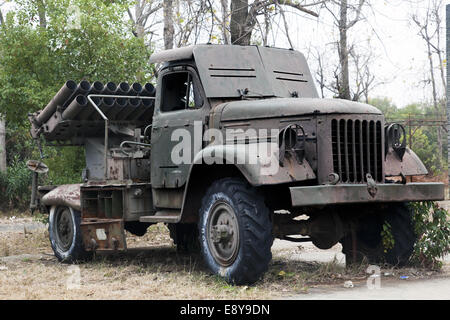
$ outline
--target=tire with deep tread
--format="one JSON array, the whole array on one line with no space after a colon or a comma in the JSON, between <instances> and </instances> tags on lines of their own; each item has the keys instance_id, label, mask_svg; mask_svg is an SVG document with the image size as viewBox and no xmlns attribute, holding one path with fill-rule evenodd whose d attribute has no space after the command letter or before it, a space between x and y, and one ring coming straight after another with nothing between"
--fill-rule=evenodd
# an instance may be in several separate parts
<instances>
[{"instance_id":1,"label":"tire with deep tread","mask_svg":"<svg viewBox=\"0 0 450 320\"><path fill-rule=\"evenodd\" d=\"M251 186L244 180L237 178L225 178L215 182L210 186L202 200L202 205L199 214L199 238L203 257L207 265L212 272L224 278L227 282L238 285L245 284L251 284L259 280L264 273L268 270L268 266L272 258L271 248L273 243L272 228L272 223L270 219L270 212L265 203L263 197ZM218 202L226 203L232 208L237 219L237 227L239 231L238 250L234 261L228 266L221 265L212 253L207 241L207 227L212 208Z\"/></svg>"},{"instance_id":2,"label":"tire with deep tread","mask_svg":"<svg viewBox=\"0 0 450 320\"><path fill-rule=\"evenodd\" d=\"M379 212L369 213L358 220L355 231L357 242L356 263L364 261L371 263L386 263L396 266L402 266L407 264L413 252L416 239L413 222L412 213L406 203L395 203L389 204L385 212ZM384 222L388 222L391 227L391 231L394 241L394 247L384 252L382 241L381 233ZM343 247L343 252L346 256L346 260L349 265L353 262L352 235L348 234L340 241Z\"/></svg>"},{"instance_id":3,"label":"tire with deep tread","mask_svg":"<svg viewBox=\"0 0 450 320\"><path fill-rule=\"evenodd\" d=\"M81 220L81 214L80 212L69 207L59 206L55 207L52 207L50 211L49 222L49 227L48 227L50 242L55 255L61 263L75 263L88 260L92 258L92 253L86 251L83 244L80 226ZM62 248L58 240L57 229L55 224L58 214L60 214L62 210L69 210L73 228L73 236L69 248Z\"/></svg>"}]
</instances>

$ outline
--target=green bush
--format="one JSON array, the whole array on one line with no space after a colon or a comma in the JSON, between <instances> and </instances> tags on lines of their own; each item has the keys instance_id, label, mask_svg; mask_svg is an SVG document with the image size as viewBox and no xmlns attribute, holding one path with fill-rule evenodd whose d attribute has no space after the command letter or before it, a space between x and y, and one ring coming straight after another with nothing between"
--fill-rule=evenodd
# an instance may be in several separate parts
<instances>
[{"instance_id":1,"label":"green bush","mask_svg":"<svg viewBox=\"0 0 450 320\"><path fill-rule=\"evenodd\" d=\"M45 150L45 158L41 160L50 168L48 174L41 177L41 184L52 185L56 185L80 183L82 182L81 175L82 177L82 171L85 167L85 152L83 147L64 147L60 148L48 147Z\"/></svg>"},{"instance_id":2,"label":"green bush","mask_svg":"<svg viewBox=\"0 0 450 320\"><path fill-rule=\"evenodd\" d=\"M27 168L25 163L26 162L15 160L9 165L6 173L0 173L0 204L1 202L0 210L5 211L12 209L25 210L29 205L31 189L31 173Z\"/></svg>"},{"instance_id":3,"label":"green bush","mask_svg":"<svg viewBox=\"0 0 450 320\"><path fill-rule=\"evenodd\" d=\"M420 265L420 266L432 269L440 269L442 266L441 258L450 253L450 228L449 213L435 202L421 202L419 203L411 203L410 205L414 212L413 219L415 226L415 231L418 239L415 245L414 252L412 260Z\"/></svg>"}]
</instances>

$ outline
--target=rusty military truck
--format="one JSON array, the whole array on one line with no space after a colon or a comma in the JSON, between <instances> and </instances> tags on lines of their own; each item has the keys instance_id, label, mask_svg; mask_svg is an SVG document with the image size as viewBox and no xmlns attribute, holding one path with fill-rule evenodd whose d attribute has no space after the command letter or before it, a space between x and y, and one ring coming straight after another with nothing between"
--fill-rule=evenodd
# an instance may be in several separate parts
<instances>
[{"instance_id":1,"label":"rusty military truck","mask_svg":"<svg viewBox=\"0 0 450 320\"><path fill-rule=\"evenodd\" d=\"M48 213L50 241L56 257L61 261L71 263L88 259L96 251L127 250L125 230L142 237L151 224L166 223L177 248L184 250L199 250L210 271L235 284L254 283L268 270L274 238L298 242L310 241L320 249L328 249L341 242L348 264L366 259L373 263L383 262L402 264L408 261L413 249L415 238L409 202L444 199L444 186L440 183L414 183L410 177L428 174L417 154L406 146L405 131L401 124L387 123L382 113L371 105L344 100L319 98L305 57L297 51L259 46L196 45L154 53L149 61L157 66L157 85L96 83L68 81L44 110L29 115L32 138L56 146L76 145L85 147L86 166L80 184L56 186L37 186L37 179L33 180L32 208ZM396 245L385 253L380 232L387 221ZM41 160L29 163L35 175L48 170Z\"/></svg>"}]
</instances>

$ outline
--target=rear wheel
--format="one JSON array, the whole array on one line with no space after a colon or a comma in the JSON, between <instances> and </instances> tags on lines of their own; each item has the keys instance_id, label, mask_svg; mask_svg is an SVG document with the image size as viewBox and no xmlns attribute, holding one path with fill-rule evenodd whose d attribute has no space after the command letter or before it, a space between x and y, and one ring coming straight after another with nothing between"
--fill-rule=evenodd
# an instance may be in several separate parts
<instances>
[{"instance_id":1,"label":"rear wheel","mask_svg":"<svg viewBox=\"0 0 450 320\"><path fill-rule=\"evenodd\" d=\"M412 213L406 203L393 203L391 204L385 204L360 217L353 226L353 230L340 241L343 247L343 252L346 256L346 260L348 264L355 262L361 262L365 260L370 263L388 263L392 265L405 265L413 252L416 239L412 217ZM391 227L391 232L394 242L394 247L384 252L381 234L384 222L388 222ZM353 246L357 251L354 252Z\"/></svg>"},{"instance_id":2,"label":"rear wheel","mask_svg":"<svg viewBox=\"0 0 450 320\"><path fill-rule=\"evenodd\" d=\"M63 206L51 207L49 219L49 236L52 248L59 261L68 263L72 263L90 258L91 254L84 250L80 226L81 220L81 213L69 207Z\"/></svg>"},{"instance_id":3,"label":"rear wheel","mask_svg":"<svg viewBox=\"0 0 450 320\"><path fill-rule=\"evenodd\" d=\"M236 178L226 178L213 183L203 198L200 214L199 231L202 254L206 263L213 273L217 274L234 284L250 284L256 282L268 268L269 263L272 257L271 248L273 242L272 231L272 224L270 220L270 211L266 206L262 197L246 181Z\"/></svg>"}]
</instances>

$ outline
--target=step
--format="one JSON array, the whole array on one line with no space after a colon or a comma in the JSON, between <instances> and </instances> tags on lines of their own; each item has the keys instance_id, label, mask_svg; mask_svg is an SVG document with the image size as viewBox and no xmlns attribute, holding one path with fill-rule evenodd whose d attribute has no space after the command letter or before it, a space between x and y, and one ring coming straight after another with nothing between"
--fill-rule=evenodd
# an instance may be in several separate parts
<instances>
[{"instance_id":1,"label":"step","mask_svg":"<svg viewBox=\"0 0 450 320\"><path fill-rule=\"evenodd\" d=\"M180 216L181 212L177 210L163 210L155 212L155 215L147 216L141 216L139 220L140 222L155 223L161 222L170 223L178 223L180 219Z\"/></svg>"}]
</instances>

